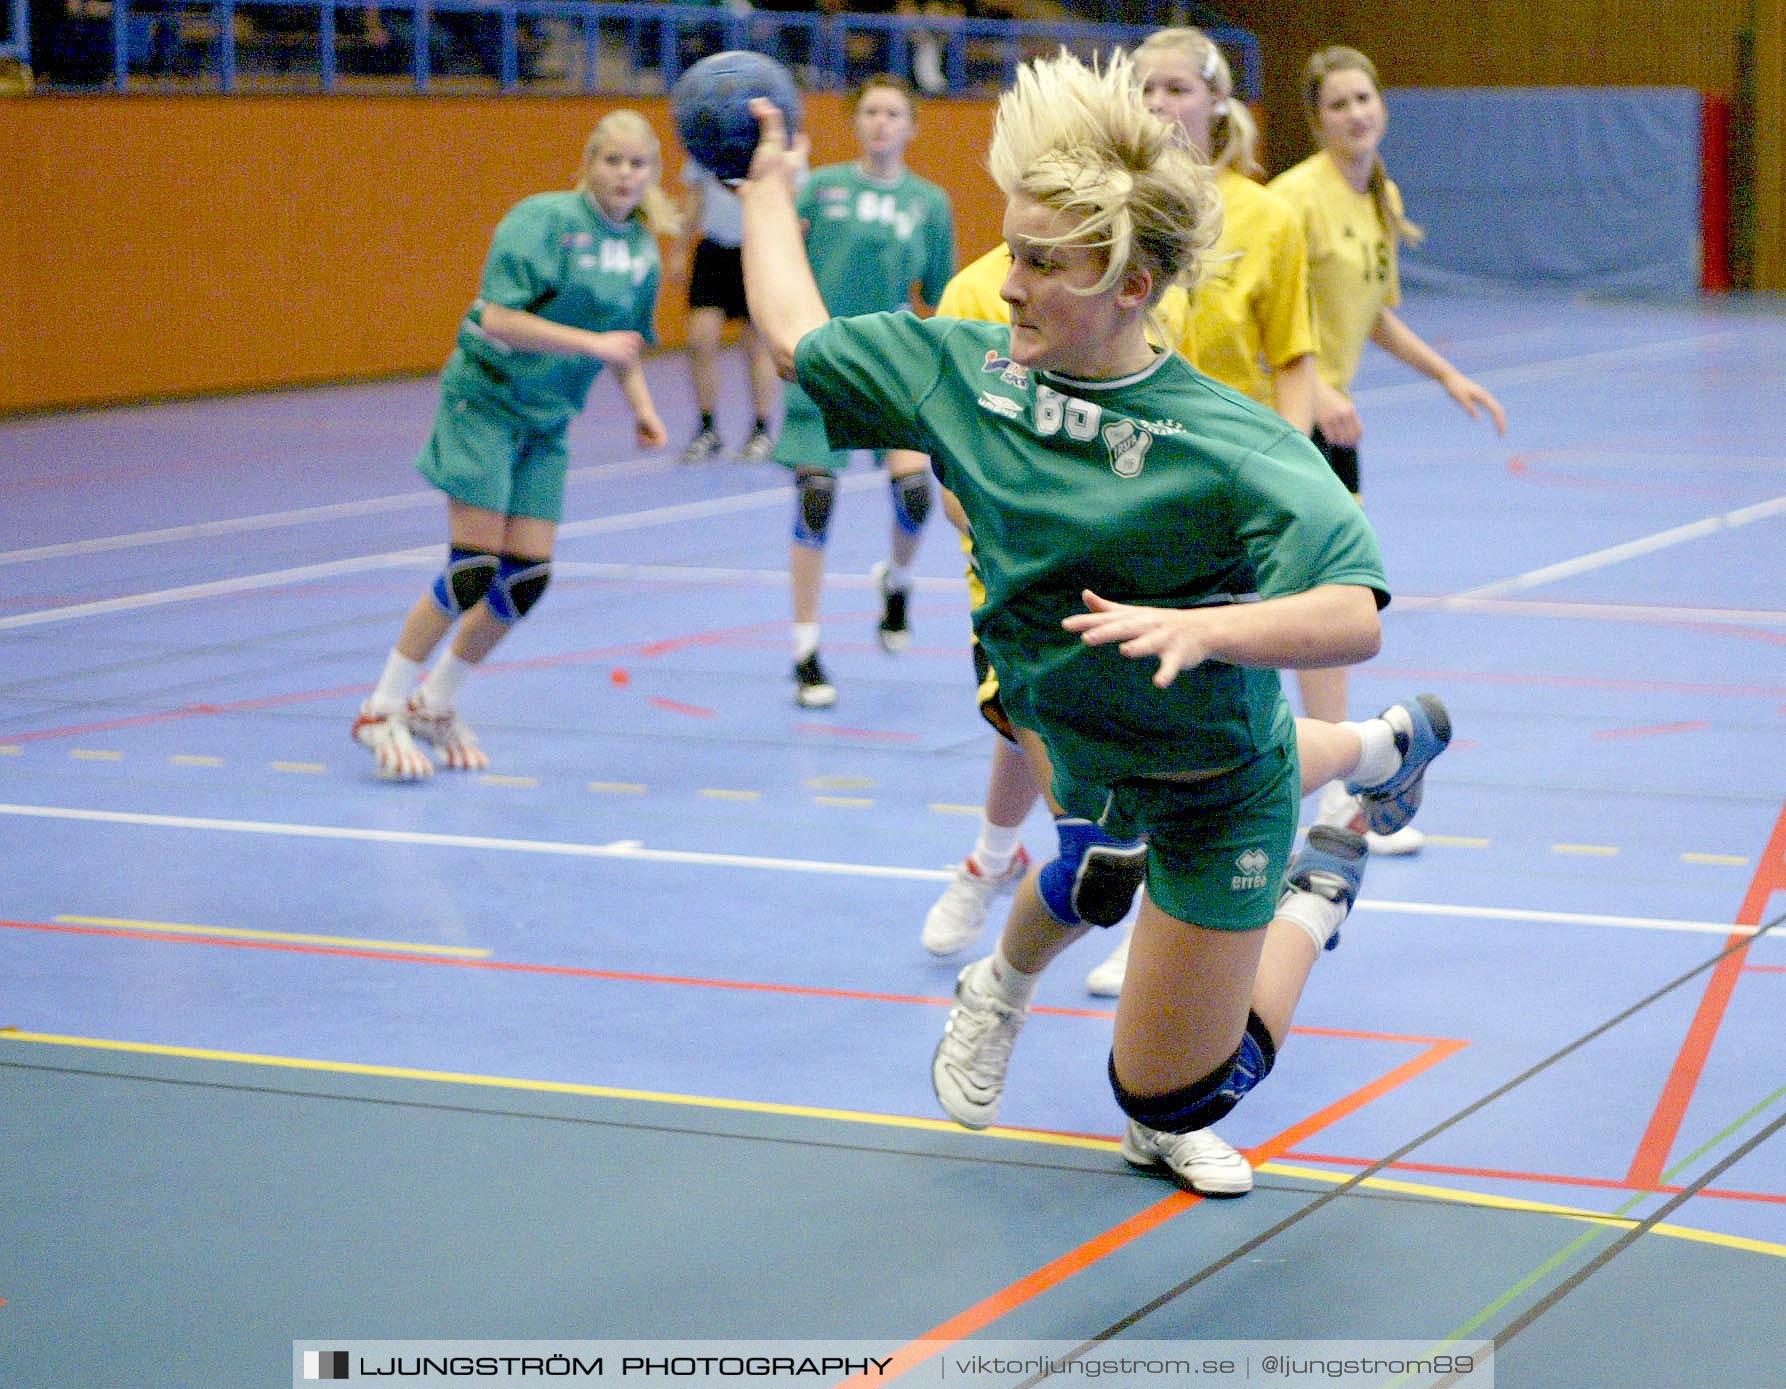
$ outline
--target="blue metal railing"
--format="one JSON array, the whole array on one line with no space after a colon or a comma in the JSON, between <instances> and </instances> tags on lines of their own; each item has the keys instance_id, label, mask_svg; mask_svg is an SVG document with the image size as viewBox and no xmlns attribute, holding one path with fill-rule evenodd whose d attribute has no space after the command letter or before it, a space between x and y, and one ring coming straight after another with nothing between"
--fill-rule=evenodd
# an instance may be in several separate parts
<instances>
[{"instance_id":1,"label":"blue metal railing","mask_svg":"<svg viewBox=\"0 0 1786 1389\"><path fill-rule=\"evenodd\" d=\"M7 21L0 36L0 59L13 59L28 63L30 54L28 24L28 0L9 0L7 11Z\"/></svg>"},{"instance_id":2,"label":"blue metal railing","mask_svg":"<svg viewBox=\"0 0 1786 1389\"><path fill-rule=\"evenodd\" d=\"M403 77L418 92L435 91L441 77L474 74L508 92L534 87L540 35L547 33L560 64L571 54L575 61L548 80L551 87L595 94L666 92L689 62L724 48L752 48L782 59L808 89L843 88L876 71L910 74L921 46L935 62L925 72L936 94L981 95L1008 86L1020 62L1064 45L1083 56L1138 42L1149 30L1131 25L755 11L611 0L378 0L376 8L387 42L376 54L383 75ZM58 77L39 38L42 86L129 91L133 76L176 74L207 91L236 92L243 78L277 72L281 87L337 92L344 77L368 72L367 0L138 0L112 0L109 22L88 20L86 41L103 45L77 78ZM1262 88L1258 41L1246 29L1226 28L1209 31L1231 53L1241 98L1256 101ZM10 0L19 44L24 47L26 0ZM276 48L278 67L262 67Z\"/></svg>"}]
</instances>

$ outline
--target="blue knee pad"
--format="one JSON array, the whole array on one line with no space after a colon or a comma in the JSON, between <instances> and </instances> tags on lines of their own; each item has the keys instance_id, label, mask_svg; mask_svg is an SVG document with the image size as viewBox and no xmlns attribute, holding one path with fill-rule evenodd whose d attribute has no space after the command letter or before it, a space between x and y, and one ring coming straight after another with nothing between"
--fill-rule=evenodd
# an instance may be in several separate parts
<instances>
[{"instance_id":1,"label":"blue knee pad","mask_svg":"<svg viewBox=\"0 0 1786 1389\"><path fill-rule=\"evenodd\" d=\"M1271 1070L1275 1061L1275 1046L1259 1015L1249 1011L1243 1039L1234 1054L1211 1074L1181 1089L1164 1095L1140 1097L1128 1091L1117 1078L1113 1052L1108 1067L1109 1082L1122 1112L1147 1127L1161 1132L1180 1133L1204 1129L1222 1120Z\"/></svg>"},{"instance_id":2,"label":"blue knee pad","mask_svg":"<svg viewBox=\"0 0 1786 1389\"><path fill-rule=\"evenodd\" d=\"M495 555L454 545L450 547L447 565L436 579L431 591L434 602L444 615L455 617L470 609L486 596L499 571L499 561Z\"/></svg>"},{"instance_id":3,"label":"blue knee pad","mask_svg":"<svg viewBox=\"0 0 1786 1389\"><path fill-rule=\"evenodd\" d=\"M1093 821L1063 816L1055 818L1060 853L1041 869L1038 887L1043 904L1055 919L1067 927L1083 925L1114 926L1124 919L1145 876L1147 848L1145 839L1122 840L1112 837Z\"/></svg>"},{"instance_id":4,"label":"blue knee pad","mask_svg":"<svg viewBox=\"0 0 1786 1389\"><path fill-rule=\"evenodd\" d=\"M823 469L800 466L795 473L796 505L793 535L795 543L812 548L823 548L826 543L838 482L835 474Z\"/></svg>"},{"instance_id":5,"label":"blue knee pad","mask_svg":"<svg viewBox=\"0 0 1786 1389\"><path fill-rule=\"evenodd\" d=\"M491 611L507 625L519 622L538 601L550 581L551 561L505 556L501 557L496 580L491 586L487 599Z\"/></svg>"},{"instance_id":6,"label":"blue knee pad","mask_svg":"<svg viewBox=\"0 0 1786 1389\"><path fill-rule=\"evenodd\" d=\"M916 535L921 531L930 511L932 496L930 477L927 473L920 472L889 480L895 523L905 535Z\"/></svg>"}]
</instances>

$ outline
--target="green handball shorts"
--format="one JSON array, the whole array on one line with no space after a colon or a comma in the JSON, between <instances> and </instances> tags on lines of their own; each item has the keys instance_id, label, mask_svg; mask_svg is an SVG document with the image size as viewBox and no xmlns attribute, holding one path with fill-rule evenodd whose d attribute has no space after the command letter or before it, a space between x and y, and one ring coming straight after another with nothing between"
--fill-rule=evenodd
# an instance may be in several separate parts
<instances>
[{"instance_id":1,"label":"green handball shorts","mask_svg":"<svg viewBox=\"0 0 1786 1389\"><path fill-rule=\"evenodd\" d=\"M1052 792L1068 814L1095 821L1117 838L1147 837L1150 844L1145 888L1154 903L1173 917L1190 924L1218 930L1247 931L1262 928L1272 920L1287 869L1298 820L1301 792L1299 763L1293 740L1283 749L1267 752L1247 765L1198 783L1135 778L1110 787L1076 783L1057 769Z\"/></svg>"},{"instance_id":2,"label":"green handball shorts","mask_svg":"<svg viewBox=\"0 0 1786 1389\"><path fill-rule=\"evenodd\" d=\"M545 430L535 429L511 414L478 399L444 389L436 414L433 430L416 463L417 470L436 487L458 502L507 516L523 516L558 523L562 517L568 453L566 441L568 423Z\"/></svg>"}]
</instances>

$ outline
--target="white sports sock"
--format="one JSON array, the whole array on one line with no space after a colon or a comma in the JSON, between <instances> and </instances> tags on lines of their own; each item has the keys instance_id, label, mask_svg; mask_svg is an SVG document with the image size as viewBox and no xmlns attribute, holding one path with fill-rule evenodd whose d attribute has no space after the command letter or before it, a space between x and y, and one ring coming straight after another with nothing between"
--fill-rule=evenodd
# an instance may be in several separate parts
<instances>
[{"instance_id":1,"label":"white sports sock","mask_svg":"<svg viewBox=\"0 0 1786 1389\"><path fill-rule=\"evenodd\" d=\"M883 573L883 584L888 591L904 591L910 588L911 580L910 567L889 559Z\"/></svg>"},{"instance_id":2,"label":"white sports sock","mask_svg":"<svg viewBox=\"0 0 1786 1389\"><path fill-rule=\"evenodd\" d=\"M1348 910L1343 903L1331 901L1316 893L1304 890L1292 890L1279 902L1274 918L1289 921L1305 932L1314 944L1317 952L1321 952L1346 918Z\"/></svg>"},{"instance_id":3,"label":"white sports sock","mask_svg":"<svg viewBox=\"0 0 1786 1389\"><path fill-rule=\"evenodd\" d=\"M376 687L368 701L369 708L375 712L390 713L399 711L405 708L421 674L422 664L405 657L393 647Z\"/></svg>"},{"instance_id":4,"label":"white sports sock","mask_svg":"<svg viewBox=\"0 0 1786 1389\"><path fill-rule=\"evenodd\" d=\"M989 990L1011 1007L1026 1009L1030 1005L1042 976L1040 972L1028 973L1019 970L1006 959L1001 944L990 959L990 967L985 976Z\"/></svg>"},{"instance_id":5,"label":"white sports sock","mask_svg":"<svg viewBox=\"0 0 1786 1389\"><path fill-rule=\"evenodd\" d=\"M1021 827L1000 826L983 817L978 839L970 855L977 866L986 876L996 878L1007 871L1021 844Z\"/></svg>"},{"instance_id":6,"label":"white sports sock","mask_svg":"<svg viewBox=\"0 0 1786 1389\"><path fill-rule=\"evenodd\" d=\"M1360 722L1346 722L1339 725L1359 735L1362 746L1358 765L1346 780L1353 785L1367 788L1380 785L1400 770L1402 755L1396 745L1393 728L1383 719L1378 717Z\"/></svg>"},{"instance_id":7,"label":"white sports sock","mask_svg":"<svg viewBox=\"0 0 1786 1389\"><path fill-rule=\"evenodd\" d=\"M801 623L795 622L791 629L795 661L802 661L817 651L820 635L820 623Z\"/></svg>"},{"instance_id":8,"label":"white sports sock","mask_svg":"<svg viewBox=\"0 0 1786 1389\"><path fill-rule=\"evenodd\" d=\"M423 705L437 712L444 712L455 708L459 692L469 674L476 668L475 664L457 656L455 652L449 650L438 661L421 685L420 692Z\"/></svg>"}]
</instances>

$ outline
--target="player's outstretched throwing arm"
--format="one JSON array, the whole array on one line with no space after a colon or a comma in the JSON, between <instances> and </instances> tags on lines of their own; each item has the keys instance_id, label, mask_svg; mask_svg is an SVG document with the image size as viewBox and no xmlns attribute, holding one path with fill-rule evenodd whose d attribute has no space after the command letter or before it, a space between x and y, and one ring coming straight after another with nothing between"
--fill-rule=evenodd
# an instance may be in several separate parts
<instances>
[{"instance_id":1,"label":"player's outstretched throwing arm","mask_svg":"<svg viewBox=\"0 0 1786 1389\"><path fill-rule=\"evenodd\" d=\"M830 319L808 262L794 196L796 178L805 165L806 136L801 133L790 147L782 115L773 102L761 97L751 102L762 136L746 179L737 189L743 213L742 262L750 321L768 345L780 376L793 380L795 348L804 335Z\"/></svg>"}]
</instances>

